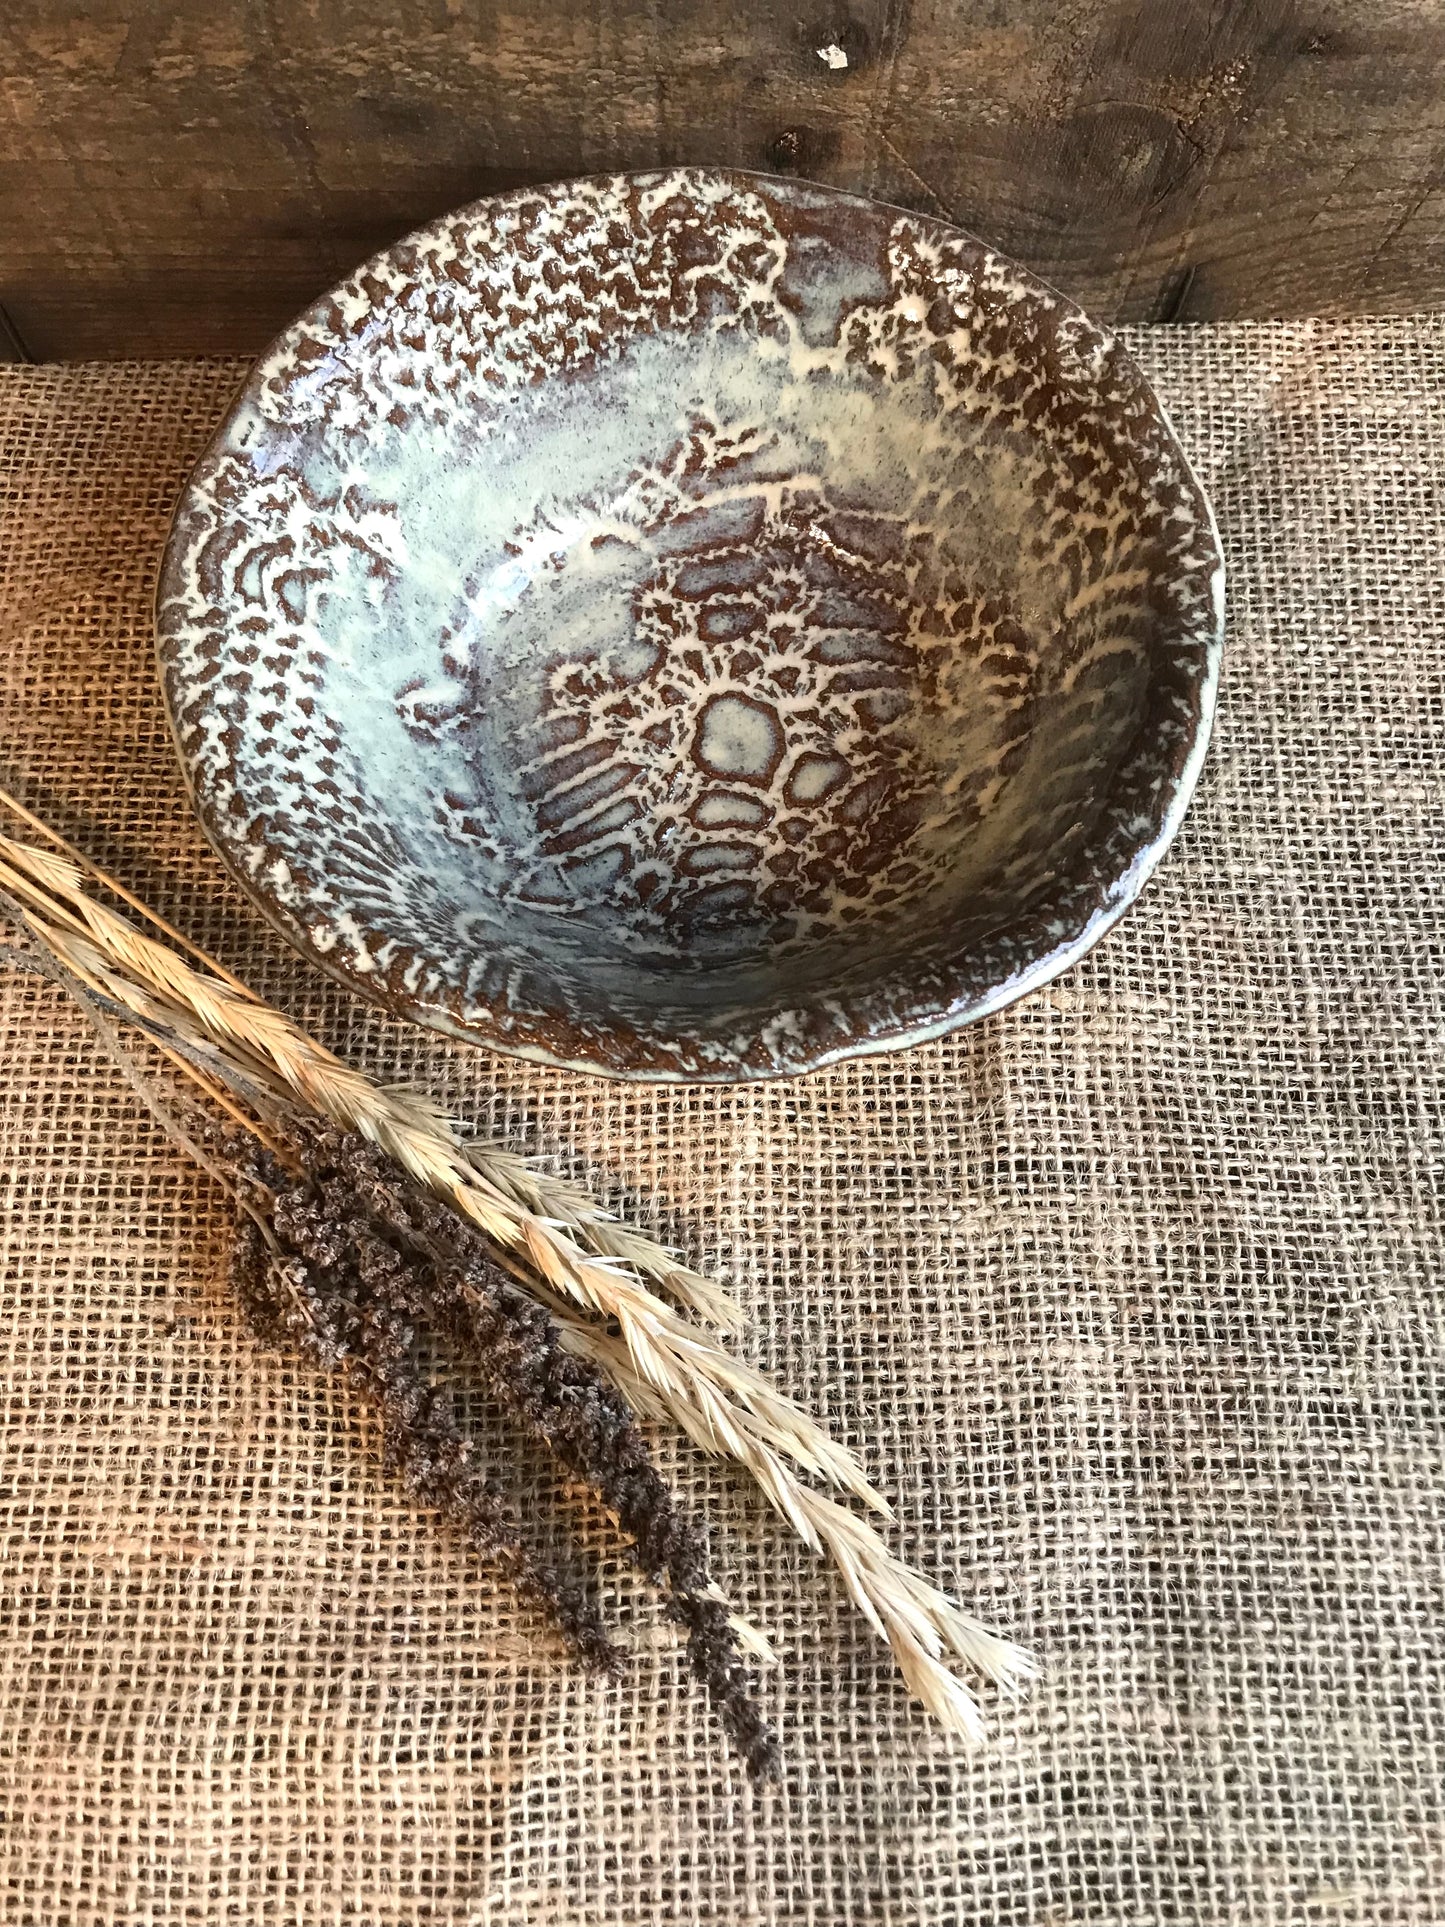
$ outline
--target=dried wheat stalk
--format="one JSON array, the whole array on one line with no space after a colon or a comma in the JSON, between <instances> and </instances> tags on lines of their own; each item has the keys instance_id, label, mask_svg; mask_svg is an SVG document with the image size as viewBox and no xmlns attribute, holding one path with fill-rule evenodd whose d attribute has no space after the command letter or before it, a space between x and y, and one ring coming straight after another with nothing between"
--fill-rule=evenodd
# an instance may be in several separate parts
<instances>
[{"instance_id":1,"label":"dried wheat stalk","mask_svg":"<svg viewBox=\"0 0 1445 1927\"><path fill-rule=\"evenodd\" d=\"M670 1297L707 1322L723 1330L740 1331L746 1322L740 1306L715 1281L683 1264L675 1253L598 1205L581 1188L539 1170L533 1162L502 1145L467 1137L462 1142L467 1155L482 1177L532 1215L566 1231L598 1257L611 1260L662 1285Z\"/></svg>"},{"instance_id":2,"label":"dried wheat stalk","mask_svg":"<svg viewBox=\"0 0 1445 1927\"><path fill-rule=\"evenodd\" d=\"M188 1107L180 1114L123 1042L112 1020L126 1009L85 983L42 943L25 952L0 947L0 957L45 975L73 996L107 1055L168 1136L229 1193L239 1208L231 1277L247 1321L262 1339L291 1338L326 1368L343 1367L364 1387L382 1418L387 1460L416 1498L440 1511L550 1614L584 1664L610 1672L623 1664L590 1596L574 1577L527 1546L518 1515L489 1487L472 1446L456 1424L448 1395L430 1382L413 1342L427 1328L472 1362L492 1394L565 1469L591 1489L628 1537L635 1562L667 1597L669 1614L686 1630L688 1659L755 1780L773 1777L781 1764L777 1737L752 1698L740 1654L772 1662L768 1643L736 1613L709 1577L705 1541L679 1512L622 1393L599 1368L568 1346L547 1307L513 1285L485 1238L367 1141L298 1111L274 1119L269 1150L248 1130L222 1132ZM24 923L25 911L0 887L0 909Z\"/></svg>"},{"instance_id":3,"label":"dried wheat stalk","mask_svg":"<svg viewBox=\"0 0 1445 1927\"><path fill-rule=\"evenodd\" d=\"M409 1099L414 1112L429 1119L440 1135L455 1140L485 1183L530 1214L573 1235L586 1250L657 1281L682 1306L720 1329L739 1330L744 1323L743 1311L719 1284L681 1262L676 1253L634 1226L624 1223L576 1186L543 1171L506 1145L474 1137L463 1137L424 1094L396 1090L397 1099ZM71 890L76 907L109 915L79 886L82 871L135 911L250 1005L261 1003L246 984L162 918L0 786L0 804L55 845L71 860L69 868L51 852L0 840L11 856L26 850L35 879L63 897ZM314 1049L339 1069L339 1062L315 1045Z\"/></svg>"},{"instance_id":4,"label":"dried wheat stalk","mask_svg":"<svg viewBox=\"0 0 1445 1927\"><path fill-rule=\"evenodd\" d=\"M718 1289L640 1233L608 1216L570 1185L546 1176L502 1147L466 1141L428 1098L411 1090L383 1086L348 1066L218 966L203 973L88 894L78 851L62 856L0 836L0 887L22 902L30 932L84 984L177 1051L182 1062L225 1084L253 1109L292 1100L367 1139L485 1235L510 1260L508 1270L555 1312L572 1307L563 1325L570 1344L603 1368L640 1414L673 1420L706 1452L738 1462L805 1543L832 1558L861 1613L890 1645L910 1689L947 1728L975 1741L983 1730L976 1702L942 1660L949 1653L1001 1684L1018 1683L1036 1671L1029 1654L990 1633L888 1552L866 1521L805 1485L787 1461L891 1516L854 1457L766 1379L647 1286L644 1272L686 1307L717 1322L736 1323L736 1310Z\"/></svg>"},{"instance_id":5,"label":"dried wheat stalk","mask_svg":"<svg viewBox=\"0 0 1445 1927\"><path fill-rule=\"evenodd\" d=\"M866 1520L794 1478L774 1451L764 1429L753 1421L746 1424L743 1462L770 1503L813 1551L826 1554L840 1571L852 1600L877 1634L889 1644L910 1690L940 1723L976 1742L985 1736L977 1701L941 1661L948 1651L1003 1687L1014 1687L1037 1674L1037 1663L1024 1649L997 1636L945 1594L897 1559ZM604 1369L638 1413L657 1420L672 1415L700 1448L718 1456L718 1448L696 1416L662 1402L654 1388L636 1375L621 1345L602 1330L579 1321L554 1302L553 1309L566 1344Z\"/></svg>"},{"instance_id":6,"label":"dried wheat stalk","mask_svg":"<svg viewBox=\"0 0 1445 1927\"><path fill-rule=\"evenodd\" d=\"M179 1013L194 1019L211 1042L240 1050L247 1073L273 1083L346 1129L358 1130L498 1243L522 1253L550 1286L594 1314L617 1320L636 1370L668 1402L684 1398L705 1415L717 1438L735 1457L733 1411L738 1405L765 1421L780 1447L802 1466L886 1513L888 1508L853 1457L761 1375L725 1351L710 1335L685 1320L616 1259L591 1256L557 1224L522 1205L485 1175L449 1122L429 1100L407 1089L383 1087L342 1062L270 1005L195 971L173 952L90 898L68 859L0 837L0 884L33 906L26 922L77 974L145 1017Z\"/></svg>"}]
</instances>

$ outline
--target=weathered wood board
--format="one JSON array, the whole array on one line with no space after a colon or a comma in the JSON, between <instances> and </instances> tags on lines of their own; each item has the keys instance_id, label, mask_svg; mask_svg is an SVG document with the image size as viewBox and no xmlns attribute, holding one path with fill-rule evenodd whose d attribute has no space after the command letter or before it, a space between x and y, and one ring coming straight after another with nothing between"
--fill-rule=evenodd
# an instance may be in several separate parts
<instances>
[{"instance_id":1,"label":"weathered wood board","mask_svg":"<svg viewBox=\"0 0 1445 1927\"><path fill-rule=\"evenodd\" d=\"M1404 310L1445 303L1445 0L798 0L335 0L7 0L0 36L0 356L141 356L254 350L314 294L372 250L437 212L503 186L588 172L690 161L796 172L953 217L1027 262L1104 317L1137 320Z\"/></svg>"}]
</instances>

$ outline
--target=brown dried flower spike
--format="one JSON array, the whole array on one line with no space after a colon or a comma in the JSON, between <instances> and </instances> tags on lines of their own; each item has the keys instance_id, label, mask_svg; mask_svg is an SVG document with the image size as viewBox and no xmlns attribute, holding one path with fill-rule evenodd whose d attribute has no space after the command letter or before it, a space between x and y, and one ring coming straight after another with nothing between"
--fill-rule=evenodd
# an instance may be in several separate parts
<instances>
[{"instance_id":1,"label":"brown dried flower spike","mask_svg":"<svg viewBox=\"0 0 1445 1927\"><path fill-rule=\"evenodd\" d=\"M736 1329L741 1317L725 1293L650 1239L502 1147L464 1139L423 1095L381 1086L337 1059L1 791L0 802L66 854L0 837L0 905L32 941L22 958L71 993L129 1081L176 1141L238 1198L237 1278L248 1316L269 1335L289 1334L326 1362L351 1369L379 1404L394 1464L418 1497L439 1506L549 1607L582 1657L605 1668L618 1659L583 1590L526 1553L506 1506L486 1485L447 1405L419 1367L415 1335L423 1328L467 1359L540 1441L603 1498L687 1634L691 1661L755 1776L776 1769L776 1740L747 1693L738 1648L769 1657L766 1640L729 1610L708 1576L700 1538L678 1515L633 1419L672 1420L704 1451L737 1462L804 1542L832 1559L858 1609L892 1649L910 1689L945 1727L974 1741L983 1735L977 1703L946 1660L963 1660L1000 1685L1014 1686L1036 1670L1028 1654L992 1633L891 1554L866 1518L805 1482L811 1474L886 1518L889 1510L852 1456L766 1378L729 1352L703 1321ZM141 1030L237 1129L175 1113L117 1033L116 1018ZM166 943L97 901L85 878L136 909Z\"/></svg>"}]
</instances>

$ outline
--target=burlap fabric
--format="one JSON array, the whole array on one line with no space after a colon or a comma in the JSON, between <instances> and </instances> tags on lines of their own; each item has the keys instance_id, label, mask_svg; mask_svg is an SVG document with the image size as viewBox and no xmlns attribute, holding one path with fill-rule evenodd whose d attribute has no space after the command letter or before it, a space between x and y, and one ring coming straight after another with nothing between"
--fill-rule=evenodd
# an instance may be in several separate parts
<instances>
[{"instance_id":1,"label":"burlap fabric","mask_svg":"<svg viewBox=\"0 0 1445 1927\"><path fill-rule=\"evenodd\" d=\"M925 1725L833 1579L732 1479L671 1444L665 1459L710 1531L718 1574L785 1657L764 1687L788 1749L787 1784L758 1800L729 1756L653 1600L629 1578L610 1529L478 1408L478 1436L524 1493L541 1536L581 1534L632 1650L619 1683L581 1676L537 1616L387 1480L373 1425L347 1389L246 1337L225 1287L226 1210L150 1125L56 993L13 972L3 980L4 1317L0 1327L0 1914L7 1923L929 1923L1434 1923L1445 1919L1445 1487L1439 1277L1445 910L1441 862L1445 655L1445 322L1165 329L1135 338L1217 503L1232 568L1231 644L1217 745L1183 837L1141 906L1089 961L1020 1007L944 1043L771 1087L647 1091L527 1068L388 1023L301 967L237 900L190 820L162 722L149 650L149 593L169 507L241 370L221 364L7 370L1 383L4 778L240 972L373 1073L422 1082L475 1124L555 1157L731 1279L753 1313L751 1353L846 1433L897 1506L896 1546L1045 1656L1048 1676L1023 1704L991 1706L992 1747L974 1756Z\"/></svg>"}]
</instances>

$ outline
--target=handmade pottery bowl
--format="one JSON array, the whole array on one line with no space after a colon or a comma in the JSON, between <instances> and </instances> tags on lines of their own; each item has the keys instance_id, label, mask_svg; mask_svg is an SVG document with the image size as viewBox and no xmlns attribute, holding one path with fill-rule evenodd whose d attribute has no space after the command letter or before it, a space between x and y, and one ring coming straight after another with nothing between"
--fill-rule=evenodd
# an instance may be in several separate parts
<instances>
[{"instance_id":1,"label":"handmade pottery bowl","mask_svg":"<svg viewBox=\"0 0 1445 1927\"><path fill-rule=\"evenodd\" d=\"M1031 276L952 227L830 190L744 174L678 170L514 192L441 220L377 257L306 313L265 356L184 491L166 553L158 601L159 656L176 742L204 828L257 905L302 950L361 992L414 1019L544 1062L636 1078L731 1080L787 1073L937 1035L1007 1003L1075 961L1131 903L1178 826L1206 745L1221 647L1222 565L1209 508L1148 386L1112 338Z\"/></svg>"}]
</instances>

